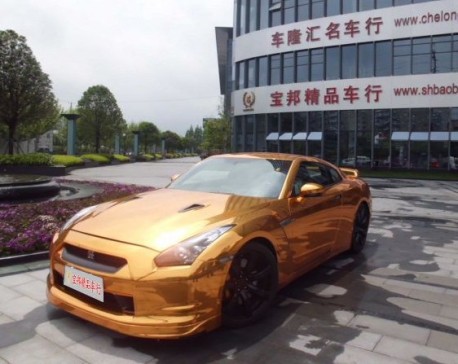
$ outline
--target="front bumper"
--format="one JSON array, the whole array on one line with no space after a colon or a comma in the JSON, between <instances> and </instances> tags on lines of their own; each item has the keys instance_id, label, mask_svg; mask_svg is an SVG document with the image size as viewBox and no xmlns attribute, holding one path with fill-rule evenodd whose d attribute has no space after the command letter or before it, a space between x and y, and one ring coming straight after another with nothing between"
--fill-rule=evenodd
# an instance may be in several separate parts
<instances>
[{"instance_id":1,"label":"front bumper","mask_svg":"<svg viewBox=\"0 0 458 364\"><path fill-rule=\"evenodd\" d=\"M50 273L47 280L47 292L48 300L57 307L83 319L124 334L132 336L162 339L176 339L215 329L221 322L221 297L230 262L217 259L196 262L193 266L154 268L152 263L157 253L148 249L72 232L65 237L65 241L53 246L51 253ZM104 299L100 301L73 289L63 283L67 267L71 267L85 273L91 274L103 280ZM91 258L86 256L89 251Z\"/></svg>"},{"instance_id":2,"label":"front bumper","mask_svg":"<svg viewBox=\"0 0 458 364\"><path fill-rule=\"evenodd\" d=\"M53 305L85 320L120 333L131 336L164 339L176 339L215 329L219 326L221 321L219 316L211 315L207 317L198 317L201 315L189 313L185 315L173 316L138 316L123 314L117 314L103 311L86 303L81 301L69 294L52 285L48 275L47 286L47 295L48 299Z\"/></svg>"}]
</instances>

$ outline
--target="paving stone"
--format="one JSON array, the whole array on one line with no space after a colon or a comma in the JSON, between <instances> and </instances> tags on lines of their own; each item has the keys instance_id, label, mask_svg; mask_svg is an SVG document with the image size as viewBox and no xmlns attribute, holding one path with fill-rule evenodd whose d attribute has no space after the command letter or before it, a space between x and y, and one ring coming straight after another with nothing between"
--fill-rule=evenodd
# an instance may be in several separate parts
<instances>
[{"instance_id":1,"label":"paving stone","mask_svg":"<svg viewBox=\"0 0 458 364\"><path fill-rule=\"evenodd\" d=\"M43 304L39 302L28 297L22 296L16 296L16 298L12 299L7 302L0 304L0 312L2 312L16 320L21 320L29 313L35 309L43 305Z\"/></svg>"},{"instance_id":2,"label":"paving stone","mask_svg":"<svg viewBox=\"0 0 458 364\"><path fill-rule=\"evenodd\" d=\"M0 357L5 359L9 364L38 364L36 363L51 364L55 363L58 364L66 363L64 364L83 363L82 359L55 345L42 337L37 335L37 336L20 343L3 348L0 348Z\"/></svg>"},{"instance_id":3,"label":"paving stone","mask_svg":"<svg viewBox=\"0 0 458 364\"><path fill-rule=\"evenodd\" d=\"M375 352L387 355L391 357L418 363L431 363L456 364L458 359L457 354L411 342L390 337L383 337L374 350Z\"/></svg>"},{"instance_id":4,"label":"paving stone","mask_svg":"<svg viewBox=\"0 0 458 364\"><path fill-rule=\"evenodd\" d=\"M112 337L96 335L82 342L71 345L67 348L67 350L79 356L89 363L99 364L104 363L114 364L129 363L146 363L152 360L150 356L137 351L129 347L120 347L114 344Z\"/></svg>"},{"instance_id":5,"label":"paving stone","mask_svg":"<svg viewBox=\"0 0 458 364\"><path fill-rule=\"evenodd\" d=\"M451 334L433 330L427 343L427 346L429 346L448 351L458 353L458 336Z\"/></svg>"},{"instance_id":6,"label":"paving stone","mask_svg":"<svg viewBox=\"0 0 458 364\"><path fill-rule=\"evenodd\" d=\"M0 284L0 292L1 290L0 299L0 312L4 312L2 310L2 305L11 301L12 300L17 298L20 297L20 294L16 291L5 286L1 286Z\"/></svg>"},{"instance_id":7,"label":"paving stone","mask_svg":"<svg viewBox=\"0 0 458 364\"><path fill-rule=\"evenodd\" d=\"M407 288L412 290L414 289L420 291L425 291L439 293L445 293L445 288L412 282L408 282L399 280L391 279L387 279L384 284L384 285L391 286L398 286Z\"/></svg>"},{"instance_id":8,"label":"paving stone","mask_svg":"<svg viewBox=\"0 0 458 364\"><path fill-rule=\"evenodd\" d=\"M0 277L0 285L2 285L6 287L12 287L32 281L34 278L29 275L25 273L20 273L22 274L17 274L6 276Z\"/></svg>"},{"instance_id":9,"label":"paving stone","mask_svg":"<svg viewBox=\"0 0 458 364\"><path fill-rule=\"evenodd\" d=\"M371 351L375 348L376 344L381 340L382 336L382 335L364 331L362 331L357 337L347 342L345 345L347 345Z\"/></svg>"},{"instance_id":10,"label":"paving stone","mask_svg":"<svg viewBox=\"0 0 458 364\"><path fill-rule=\"evenodd\" d=\"M458 306L443 306L440 312L440 316L442 316L458 320Z\"/></svg>"},{"instance_id":11,"label":"paving stone","mask_svg":"<svg viewBox=\"0 0 458 364\"><path fill-rule=\"evenodd\" d=\"M442 308L443 310L443 305L423 301L404 297L389 297L387 301L405 310L424 313L432 315L440 315Z\"/></svg>"},{"instance_id":12,"label":"paving stone","mask_svg":"<svg viewBox=\"0 0 458 364\"><path fill-rule=\"evenodd\" d=\"M43 303L47 302L46 291L46 284L42 281L35 278L35 279L24 284L13 287L14 290L18 292L39 302Z\"/></svg>"},{"instance_id":13,"label":"paving stone","mask_svg":"<svg viewBox=\"0 0 458 364\"><path fill-rule=\"evenodd\" d=\"M432 323L440 324L453 329L458 330L458 320L457 320L447 317L432 315L427 314L423 313L406 310L405 309L404 314L405 314L428 321Z\"/></svg>"},{"instance_id":14,"label":"paving stone","mask_svg":"<svg viewBox=\"0 0 458 364\"><path fill-rule=\"evenodd\" d=\"M366 315L357 315L348 325L352 327L378 334L394 336L392 337L403 339L422 344L426 343L431 330L407 324L402 324L395 321L385 319Z\"/></svg>"},{"instance_id":15,"label":"paving stone","mask_svg":"<svg viewBox=\"0 0 458 364\"><path fill-rule=\"evenodd\" d=\"M443 294L431 292L427 292L423 290L412 289L409 294L409 297L412 298L428 302L436 303L441 305L458 306L458 296L451 295Z\"/></svg>"},{"instance_id":16,"label":"paving stone","mask_svg":"<svg viewBox=\"0 0 458 364\"><path fill-rule=\"evenodd\" d=\"M350 346L345 346L343 352L336 357L333 363L338 364L360 363L381 364L388 364L386 363L395 364L406 364L410 362L398 359L385 355L361 349L356 347Z\"/></svg>"},{"instance_id":17,"label":"paving stone","mask_svg":"<svg viewBox=\"0 0 458 364\"><path fill-rule=\"evenodd\" d=\"M27 273L27 275L31 276L44 282L46 282L48 274L49 274L49 269L47 266L46 269L42 269ZM49 266L49 263L48 264Z\"/></svg>"},{"instance_id":18,"label":"paving stone","mask_svg":"<svg viewBox=\"0 0 458 364\"><path fill-rule=\"evenodd\" d=\"M64 317L66 318L57 319L44 322L40 324L36 327L36 332L50 341L62 347L66 347L85 340L97 334L94 325L90 323L74 317Z\"/></svg>"}]
</instances>

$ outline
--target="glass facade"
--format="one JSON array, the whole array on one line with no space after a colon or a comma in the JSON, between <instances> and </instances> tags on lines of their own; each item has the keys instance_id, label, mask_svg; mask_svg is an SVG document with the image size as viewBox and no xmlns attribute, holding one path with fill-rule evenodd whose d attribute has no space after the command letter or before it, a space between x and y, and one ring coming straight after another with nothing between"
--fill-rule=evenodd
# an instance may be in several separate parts
<instances>
[{"instance_id":1,"label":"glass facade","mask_svg":"<svg viewBox=\"0 0 458 364\"><path fill-rule=\"evenodd\" d=\"M237 38L252 39L243 36L262 30L275 27L265 38L265 53L254 52L248 57L240 56L234 63L235 70L233 100L243 100L236 105L233 120L233 151L264 151L303 154L319 157L341 166L372 168L447 170L458 170L458 26L445 26L427 34L423 31L398 32L397 38L389 39L394 31L387 31L388 36L377 36L373 22L388 27L391 19L377 8L405 7L402 13L410 15L412 10L429 3L446 3L443 8L448 9L450 0L237 0L235 27ZM340 18L344 19L340 23L350 35L339 41L312 33L314 28L329 32ZM430 4L423 18L414 16L401 19L420 19L434 29L434 24L447 21L443 11L431 12L435 8ZM303 47L297 46L291 32L294 27L304 32ZM349 22L347 14L359 14L363 12L370 12ZM450 23L458 20L458 11L449 13ZM276 35L284 36L278 44L273 41ZM438 86L435 80L447 81L446 86ZM411 103L418 96L423 97L424 102ZM368 36L352 37L366 31ZM389 101L379 104L379 96ZM409 87L400 87L407 81ZM292 23L306 22L296 26ZM403 97L407 102L397 101Z\"/></svg>"}]
</instances>

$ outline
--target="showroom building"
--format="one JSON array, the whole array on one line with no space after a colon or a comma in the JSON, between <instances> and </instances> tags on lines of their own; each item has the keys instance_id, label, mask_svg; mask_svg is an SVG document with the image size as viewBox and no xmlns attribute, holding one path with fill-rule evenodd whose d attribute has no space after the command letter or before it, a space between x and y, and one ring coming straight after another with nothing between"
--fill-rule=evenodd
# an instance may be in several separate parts
<instances>
[{"instance_id":1,"label":"showroom building","mask_svg":"<svg viewBox=\"0 0 458 364\"><path fill-rule=\"evenodd\" d=\"M233 117L233 150L238 151L275 151L317 156L341 166L455 170L458 166L458 0L235 0L234 24L231 54L232 60L231 77L232 81L231 110Z\"/></svg>"}]
</instances>

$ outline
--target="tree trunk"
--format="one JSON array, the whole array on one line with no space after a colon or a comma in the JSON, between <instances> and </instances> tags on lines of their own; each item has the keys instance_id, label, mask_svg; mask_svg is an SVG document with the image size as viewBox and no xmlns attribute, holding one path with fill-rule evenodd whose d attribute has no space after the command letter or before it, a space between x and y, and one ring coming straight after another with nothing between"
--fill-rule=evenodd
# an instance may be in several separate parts
<instances>
[{"instance_id":1,"label":"tree trunk","mask_svg":"<svg viewBox=\"0 0 458 364\"><path fill-rule=\"evenodd\" d=\"M14 139L16 128L15 126L8 125L8 154L12 155L13 153L14 155Z\"/></svg>"}]
</instances>

